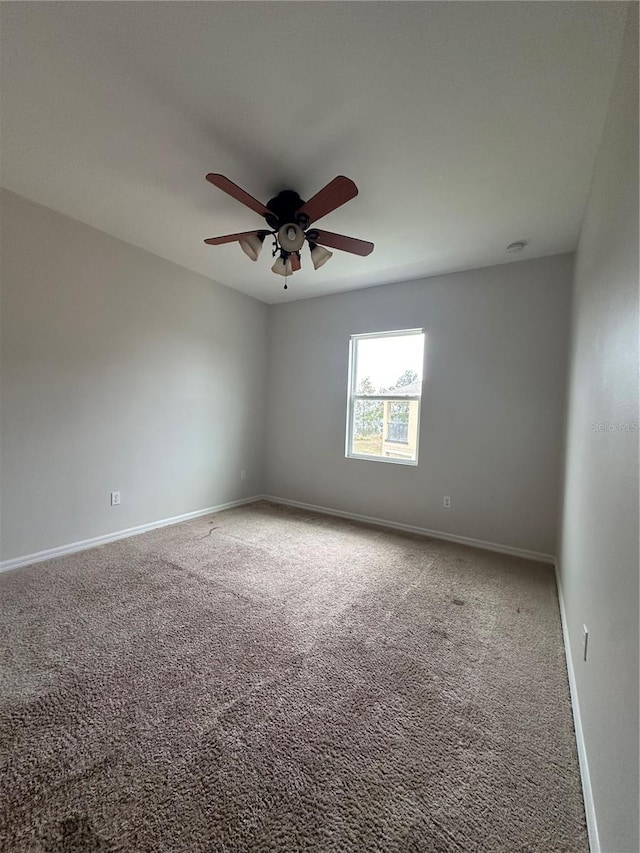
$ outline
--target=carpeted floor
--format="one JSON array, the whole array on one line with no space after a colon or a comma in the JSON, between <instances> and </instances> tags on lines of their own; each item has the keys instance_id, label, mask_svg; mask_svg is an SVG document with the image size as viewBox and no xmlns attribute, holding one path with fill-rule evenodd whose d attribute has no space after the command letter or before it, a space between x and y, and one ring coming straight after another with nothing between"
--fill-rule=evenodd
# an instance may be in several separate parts
<instances>
[{"instance_id":1,"label":"carpeted floor","mask_svg":"<svg viewBox=\"0 0 640 853\"><path fill-rule=\"evenodd\" d=\"M152 853L352 851L583 853L588 850L554 577L550 566L259 503L0 575L2 626L0 850L36 853Z\"/></svg>"}]
</instances>

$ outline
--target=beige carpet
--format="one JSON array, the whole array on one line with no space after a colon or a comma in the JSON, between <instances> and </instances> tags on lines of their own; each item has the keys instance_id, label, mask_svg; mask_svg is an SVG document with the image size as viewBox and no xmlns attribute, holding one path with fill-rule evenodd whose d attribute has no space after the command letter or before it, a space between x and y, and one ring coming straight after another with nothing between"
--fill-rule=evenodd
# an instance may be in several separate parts
<instances>
[{"instance_id":1,"label":"beige carpet","mask_svg":"<svg viewBox=\"0 0 640 853\"><path fill-rule=\"evenodd\" d=\"M456 545L399 534L260 503L1 575L2 627L0 851L184 853L247 851L356 851L585 853L587 843L554 577L549 567Z\"/></svg>"}]
</instances>

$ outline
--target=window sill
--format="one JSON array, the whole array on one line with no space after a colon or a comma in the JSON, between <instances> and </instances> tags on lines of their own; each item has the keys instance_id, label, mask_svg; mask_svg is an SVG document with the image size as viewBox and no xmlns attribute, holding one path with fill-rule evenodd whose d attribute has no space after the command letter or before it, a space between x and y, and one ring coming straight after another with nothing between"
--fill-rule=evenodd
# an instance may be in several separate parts
<instances>
[{"instance_id":1,"label":"window sill","mask_svg":"<svg viewBox=\"0 0 640 853\"><path fill-rule=\"evenodd\" d=\"M388 458L377 456L372 456L350 453L346 453L345 458L349 459L369 461L379 462L404 466L418 467L418 460L406 460L394 458Z\"/></svg>"}]
</instances>

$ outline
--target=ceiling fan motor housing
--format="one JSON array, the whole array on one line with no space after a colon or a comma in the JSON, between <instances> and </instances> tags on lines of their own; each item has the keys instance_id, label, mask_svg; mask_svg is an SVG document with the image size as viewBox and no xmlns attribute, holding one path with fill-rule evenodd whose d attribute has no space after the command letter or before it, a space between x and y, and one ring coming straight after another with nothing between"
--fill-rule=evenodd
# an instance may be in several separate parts
<instances>
[{"instance_id":1,"label":"ceiling fan motor housing","mask_svg":"<svg viewBox=\"0 0 640 853\"><path fill-rule=\"evenodd\" d=\"M268 224L275 230L279 230L282 225L288 223L292 223L300 225L304 229L308 224L308 218L304 216L296 216L297 211L305 204L297 192L290 190L283 190L276 196L268 201L266 206L271 213L264 216Z\"/></svg>"}]
</instances>

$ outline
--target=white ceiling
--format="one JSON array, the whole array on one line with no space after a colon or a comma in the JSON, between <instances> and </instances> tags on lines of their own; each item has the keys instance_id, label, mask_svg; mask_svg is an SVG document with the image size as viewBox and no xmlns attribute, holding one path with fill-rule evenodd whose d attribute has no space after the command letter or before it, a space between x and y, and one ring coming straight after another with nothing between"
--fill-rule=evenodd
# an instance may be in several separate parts
<instances>
[{"instance_id":1,"label":"white ceiling","mask_svg":"<svg viewBox=\"0 0 640 853\"><path fill-rule=\"evenodd\" d=\"M2 3L2 184L11 190L264 301L277 302L572 250L575 246L612 85L626 4L602 2L466 2ZM373 241L377 248L367 259L338 253L316 273L306 255L287 292L270 270L269 251L253 264L236 245L206 247L203 238L261 227L264 220L204 181L207 171L222 172L264 203L281 188L294 188L306 199L339 173L354 179L361 195L321 221L319 227ZM522 255L506 255L505 245L521 238L530 242Z\"/></svg>"}]
</instances>

